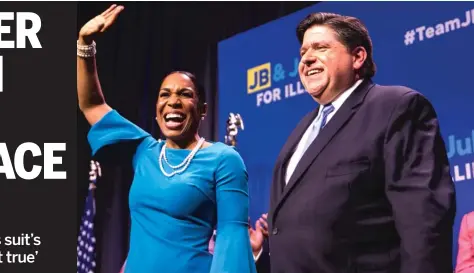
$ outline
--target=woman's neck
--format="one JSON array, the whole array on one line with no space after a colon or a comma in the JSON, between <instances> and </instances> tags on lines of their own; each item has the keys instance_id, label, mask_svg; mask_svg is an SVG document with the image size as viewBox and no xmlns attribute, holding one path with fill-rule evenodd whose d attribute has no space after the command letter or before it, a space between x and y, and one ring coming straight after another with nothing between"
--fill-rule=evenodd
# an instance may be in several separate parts
<instances>
[{"instance_id":1,"label":"woman's neck","mask_svg":"<svg viewBox=\"0 0 474 273\"><path fill-rule=\"evenodd\" d=\"M166 147L176 149L193 149L197 144L200 138L201 137L197 134L196 134L191 138L176 140L166 139Z\"/></svg>"}]
</instances>

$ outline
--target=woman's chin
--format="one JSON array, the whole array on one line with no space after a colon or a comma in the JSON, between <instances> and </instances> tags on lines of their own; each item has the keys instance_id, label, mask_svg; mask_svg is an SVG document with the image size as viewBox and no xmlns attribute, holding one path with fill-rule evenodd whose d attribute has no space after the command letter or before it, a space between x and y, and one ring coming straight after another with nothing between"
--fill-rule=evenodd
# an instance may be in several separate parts
<instances>
[{"instance_id":1,"label":"woman's chin","mask_svg":"<svg viewBox=\"0 0 474 273\"><path fill-rule=\"evenodd\" d=\"M168 122L163 121L160 125L159 123L160 130L163 136L168 139L177 139L182 138L184 125L184 122L180 122L182 123L168 121Z\"/></svg>"},{"instance_id":2,"label":"woman's chin","mask_svg":"<svg viewBox=\"0 0 474 273\"><path fill-rule=\"evenodd\" d=\"M182 122L174 122L170 121L166 122L162 122L159 126L162 134L165 138L175 142L181 142L188 139L192 140L194 135L196 134L197 129L195 129L189 121L190 120L185 120Z\"/></svg>"},{"instance_id":3,"label":"woman's chin","mask_svg":"<svg viewBox=\"0 0 474 273\"><path fill-rule=\"evenodd\" d=\"M183 134L181 130L170 130L169 129L162 131L162 132L166 139L175 140L179 140L183 138L184 138Z\"/></svg>"}]
</instances>

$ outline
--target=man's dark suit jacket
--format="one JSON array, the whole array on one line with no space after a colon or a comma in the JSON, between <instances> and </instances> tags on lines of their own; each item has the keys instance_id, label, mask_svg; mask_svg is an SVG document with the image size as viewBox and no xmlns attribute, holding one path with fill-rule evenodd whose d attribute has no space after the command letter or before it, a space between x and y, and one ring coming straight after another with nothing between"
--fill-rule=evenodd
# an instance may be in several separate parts
<instances>
[{"instance_id":1,"label":"man's dark suit jacket","mask_svg":"<svg viewBox=\"0 0 474 273\"><path fill-rule=\"evenodd\" d=\"M289 137L276 162L270 199L269 224L271 273L452 273L452 228L455 212L455 194L444 144L435 111L427 99L419 93L403 86L379 86L365 79L321 131L301 159L287 185L284 180L287 163L305 131L318 113L318 108L304 117Z\"/></svg>"}]
</instances>

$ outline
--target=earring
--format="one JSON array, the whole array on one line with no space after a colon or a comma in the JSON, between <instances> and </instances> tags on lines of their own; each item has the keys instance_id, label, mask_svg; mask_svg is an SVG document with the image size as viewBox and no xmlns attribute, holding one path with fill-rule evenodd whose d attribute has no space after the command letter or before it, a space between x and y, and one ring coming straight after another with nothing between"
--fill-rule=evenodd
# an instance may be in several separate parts
<instances>
[{"instance_id":1,"label":"earring","mask_svg":"<svg viewBox=\"0 0 474 273\"><path fill-rule=\"evenodd\" d=\"M205 119L204 115L201 119L202 120L204 120Z\"/></svg>"}]
</instances>

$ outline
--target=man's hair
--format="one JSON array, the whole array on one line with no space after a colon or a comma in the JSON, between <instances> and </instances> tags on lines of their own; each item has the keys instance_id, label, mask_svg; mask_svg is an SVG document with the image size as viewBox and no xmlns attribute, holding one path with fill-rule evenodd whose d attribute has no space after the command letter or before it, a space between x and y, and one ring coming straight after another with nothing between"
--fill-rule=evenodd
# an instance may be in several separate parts
<instances>
[{"instance_id":1,"label":"man's hair","mask_svg":"<svg viewBox=\"0 0 474 273\"><path fill-rule=\"evenodd\" d=\"M330 27L336 34L339 41L343 44L351 51L360 46L364 47L367 52L367 57L359 72L359 76L363 78L370 78L374 76L376 72L376 66L373 59L373 53L372 42L367 29L365 25L357 18L333 13L325 13L322 12L318 13L313 13L309 15L300 22L297 27L296 30L297 37L300 43L302 43L306 31L313 26L318 25Z\"/></svg>"},{"instance_id":2,"label":"man's hair","mask_svg":"<svg viewBox=\"0 0 474 273\"><path fill-rule=\"evenodd\" d=\"M168 76L177 73L185 75L190 78L191 81L195 87L199 102L201 105L205 103L206 103L206 93L203 85L198 81L196 76L192 73L187 71L177 70L178 71L173 71L166 76Z\"/></svg>"}]
</instances>

